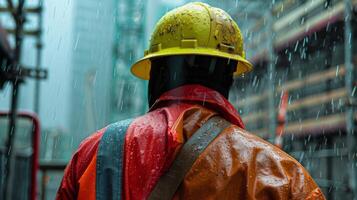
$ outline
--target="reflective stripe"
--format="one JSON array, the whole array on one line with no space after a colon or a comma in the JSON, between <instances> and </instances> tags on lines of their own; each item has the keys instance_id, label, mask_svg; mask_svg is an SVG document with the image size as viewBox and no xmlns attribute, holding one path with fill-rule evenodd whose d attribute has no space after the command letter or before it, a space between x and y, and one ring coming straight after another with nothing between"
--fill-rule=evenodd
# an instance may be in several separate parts
<instances>
[{"instance_id":1,"label":"reflective stripe","mask_svg":"<svg viewBox=\"0 0 357 200\"><path fill-rule=\"evenodd\" d=\"M196 131L183 146L170 168L164 175L162 175L148 199L151 200L171 200L179 187L184 178L189 171L196 160L199 156L214 139L225 129L231 125L228 121L218 116L214 116L205 123L204 122L203 126Z\"/></svg>"},{"instance_id":2,"label":"reflective stripe","mask_svg":"<svg viewBox=\"0 0 357 200\"><path fill-rule=\"evenodd\" d=\"M127 120L121 121L113 124L109 126L103 135L101 140L99 146L97 154L96 171L96 200L117 200L122 199L122 179L123 157L124 146L125 136L127 129L132 121L132 118Z\"/></svg>"}]
</instances>

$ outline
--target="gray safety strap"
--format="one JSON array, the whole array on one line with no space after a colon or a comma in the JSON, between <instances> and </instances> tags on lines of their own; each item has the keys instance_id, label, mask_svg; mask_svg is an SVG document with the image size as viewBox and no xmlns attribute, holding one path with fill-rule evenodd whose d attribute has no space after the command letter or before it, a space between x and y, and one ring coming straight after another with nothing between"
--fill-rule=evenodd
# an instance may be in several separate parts
<instances>
[{"instance_id":1,"label":"gray safety strap","mask_svg":"<svg viewBox=\"0 0 357 200\"><path fill-rule=\"evenodd\" d=\"M110 125L105 132L102 137L100 141L97 154L96 171L96 200L118 200L122 199L122 176L123 160L124 144L126 132L133 119L128 119Z\"/></svg>"},{"instance_id":2,"label":"gray safety strap","mask_svg":"<svg viewBox=\"0 0 357 200\"><path fill-rule=\"evenodd\" d=\"M199 156L214 139L225 129L231 125L228 121L218 116L215 116L210 119L200 128L195 132L183 146L170 168L164 175L162 175L148 199L151 200L171 200L179 187L184 178L191 168L196 160Z\"/></svg>"}]
</instances>

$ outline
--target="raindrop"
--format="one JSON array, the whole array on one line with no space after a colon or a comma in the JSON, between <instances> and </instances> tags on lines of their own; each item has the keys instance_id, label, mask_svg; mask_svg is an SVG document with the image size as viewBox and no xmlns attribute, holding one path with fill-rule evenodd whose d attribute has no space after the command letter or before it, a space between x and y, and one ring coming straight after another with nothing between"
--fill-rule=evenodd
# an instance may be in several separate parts
<instances>
[{"instance_id":1,"label":"raindrop","mask_svg":"<svg viewBox=\"0 0 357 200\"><path fill-rule=\"evenodd\" d=\"M335 76L338 77L339 73L339 65L336 66L336 71Z\"/></svg>"},{"instance_id":2,"label":"raindrop","mask_svg":"<svg viewBox=\"0 0 357 200\"><path fill-rule=\"evenodd\" d=\"M353 96L354 98L356 90L357 86L354 86L352 91L351 96Z\"/></svg>"}]
</instances>

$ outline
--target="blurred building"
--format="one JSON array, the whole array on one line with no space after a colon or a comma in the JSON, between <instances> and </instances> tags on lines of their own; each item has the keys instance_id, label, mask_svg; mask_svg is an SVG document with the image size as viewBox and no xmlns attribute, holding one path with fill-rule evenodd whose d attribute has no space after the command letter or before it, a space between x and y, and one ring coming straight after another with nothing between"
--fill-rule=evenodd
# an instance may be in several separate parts
<instances>
[{"instance_id":1,"label":"blurred building","mask_svg":"<svg viewBox=\"0 0 357 200\"><path fill-rule=\"evenodd\" d=\"M356 18L356 1L319 0L309 1L291 1L287 0L270 6L270 8L247 27L246 46L248 56L255 66L254 72L237 79L235 84L233 100L241 113L248 130L272 142L282 133L282 148L293 156L306 167L321 188L328 199L352 199L357 193L356 180L356 144L355 127L357 114L355 110L356 77L357 51L356 31L357 27ZM285 119L278 118L281 109L287 109ZM276 129L282 125L284 130ZM284 100L287 106L283 108Z\"/></svg>"},{"instance_id":2,"label":"blurred building","mask_svg":"<svg viewBox=\"0 0 357 200\"><path fill-rule=\"evenodd\" d=\"M123 119L130 118L143 114L147 108L146 103L146 82L136 79L130 72L130 66L143 55L143 49L145 48L146 36L145 32L146 22L145 24L146 8L147 5L145 1L117 0L115 2L114 19L114 39L112 51L112 73L111 94L109 103L111 112L110 115L112 122Z\"/></svg>"},{"instance_id":3,"label":"blurred building","mask_svg":"<svg viewBox=\"0 0 357 200\"><path fill-rule=\"evenodd\" d=\"M72 67L73 71L72 76L72 91L71 98L73 103L71 110L71 129L75 137L74 142L78 143L85 137L108 124L119 120L136 116L144 113L147 108L146 82L138 80L131 75L130 70L130 66L143 55L145 44L147 40L147 35L145 31L146 25L145 18L148 4L143 1L116 0L116 1L99 2L95 1L77 1L74 7L74 26L73 42L74 42Z\"/></svg>"},{"instance_id":4,"label":"blurred building","mask_svg":"<svg viewBox=\"0 0 357 200\"><path fill-rule=\"evenodd\" d=\"M72 62L71 82L70 109L70 131L74 138L75 144L77 144L85 137L92 133L96 130L103 127L109 120L109 105L112 65L112 50L114 19L114 5L112 1L79 0L74 2L73 9L73 34Z\"/></svg>"}]
</instances>

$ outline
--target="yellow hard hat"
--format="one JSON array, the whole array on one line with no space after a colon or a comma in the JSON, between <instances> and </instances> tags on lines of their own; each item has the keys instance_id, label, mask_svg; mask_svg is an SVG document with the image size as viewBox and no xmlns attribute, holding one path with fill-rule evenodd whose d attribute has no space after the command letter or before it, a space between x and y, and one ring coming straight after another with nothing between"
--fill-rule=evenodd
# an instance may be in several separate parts
<instances>
[{"instance_id":1,"label":"yellow hard hat","mask_svg":"<svg viewBox=\"0 0 357 200\"><path fill-rule=\"evenodd\" d=\"M198 2L194 2L182 6L172 10L166 14L159 20L151 37L149 49L144 52L144 57L135 63L131 68L131 72L136 76L145 80L150 80L150 75L151 63L150 59L164 56L183 55L206 55L226 58L238 61L237 69L234 75L239 75L248 72L252 70L252 64L245 59L245 55L243 47L243 38L240 30L238 26L226 12L218 8L212 7L207 4Z\"/></svg>"}]
</instances>

